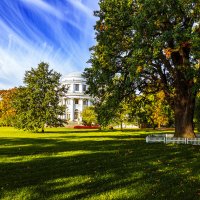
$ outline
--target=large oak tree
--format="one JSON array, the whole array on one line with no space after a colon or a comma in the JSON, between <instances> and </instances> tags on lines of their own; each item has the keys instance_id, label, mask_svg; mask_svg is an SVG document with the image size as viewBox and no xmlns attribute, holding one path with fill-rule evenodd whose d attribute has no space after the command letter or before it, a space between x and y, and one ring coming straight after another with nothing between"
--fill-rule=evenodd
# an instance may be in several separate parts
<instances>
[{"instance_id":1,"label":"large oak tree","mask_svg":"<svg viewBox=\"0 0 200 200\"><path fill-rule=\"evenodd\" d=\"M84 75L89 85L89 93L98 98L99 105L105 105L108 101L113 102L114 108L125 98L127 98L137 92L141 92L142 94L155 93L161 90L165 92L165 97L171 107L174 111L175 119L175 136L180 137L195 137L194 131L193 120L195 102L195 98L200 86L200 5L199 0L99 0L100 10L95 12L95 16L98 17L95 27L97 44L91 48L91 57L89 61L93 67L86 69Z\"/></svg>"}]
</instances>

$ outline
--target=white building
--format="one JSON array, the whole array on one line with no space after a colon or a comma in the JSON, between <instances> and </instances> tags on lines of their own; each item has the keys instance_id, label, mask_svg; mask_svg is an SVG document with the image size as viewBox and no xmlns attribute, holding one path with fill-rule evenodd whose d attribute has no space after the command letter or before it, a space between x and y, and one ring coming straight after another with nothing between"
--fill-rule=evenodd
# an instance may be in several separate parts
<instances>
[{"instance_id":1,"label":"white building","mask_svg":"<svg viewBox=\"0 0 200 200\"><path fill-rule=\"evenodd\" d=\"M68 88L68 92L66 96L61 99L61 104L66 106L67 107L66 112L64 116L62 116L62 118L72 122L73 121L78 122L82 121L81 114L82 110L83 112L84 107L92 105L90 96L85 94L85 92L87 88L86 81L79 72L74 72L76 73L71 73L63 77L62 82L62 84L66 85Z\"/></svg>"}]
</instances>

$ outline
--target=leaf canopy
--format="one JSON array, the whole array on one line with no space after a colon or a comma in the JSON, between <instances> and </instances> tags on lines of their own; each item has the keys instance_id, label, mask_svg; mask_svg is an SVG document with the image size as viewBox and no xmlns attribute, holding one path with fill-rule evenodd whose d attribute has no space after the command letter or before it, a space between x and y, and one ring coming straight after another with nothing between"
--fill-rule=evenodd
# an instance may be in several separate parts
<instances>
[{"instance_id":1,"label":"leaf canopy","mask_svg":"<svg viewBox=\"0 0 200 200\"><path fill-rule=\"evenodd\" d=\"M97 44L91 48L91 56L88 62L91 63L91 67L85 69L84 76L86 77L89 88L88 92L96 98L98 105L105 107L105 104L113 105L113 110L125 98L133 98L134 95L140 92L144 94L153 93L164 91L165 97L173 109L175 102L180 100L183 96L195 96L200 87L200 5L199 0L139 0L135 1L131 0L100 0L99 4L100 10L95 12L95 16L98 17L95 28Z\"/></svg>"},{"instance_id":2,"label":"leaf canopy","mask_svg":"<svg viewBox=\"0 0 200 200\"><path fill-rule=\"evenodd\" d=\"M29 71L25 72L24 82L25 86L19 88L19 91L15 97L13 104L16 110L16 114L15 125L17 128L29 130L33 131L37 131L40 129L44 130L44 125L55 126L62 125L62 121L59 116L64 114L65 107L59 104L61 98L67 91L66 87L60 84L60 80L61 74L49 69L49 65L43 62L38 65L38 68L33 68Z\"/></svg>"}]
</instances>

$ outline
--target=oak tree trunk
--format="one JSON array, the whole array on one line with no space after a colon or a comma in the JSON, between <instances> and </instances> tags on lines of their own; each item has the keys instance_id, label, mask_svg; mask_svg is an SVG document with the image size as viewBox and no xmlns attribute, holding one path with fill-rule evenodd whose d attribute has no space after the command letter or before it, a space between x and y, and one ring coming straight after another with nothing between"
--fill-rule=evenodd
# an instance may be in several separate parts
<instances>
[{"instance_id":1,"label":"oak tree trunk","mask_svg":"<svg viewBox=\"0 0 200 200\"><path fill-rule=\"evenodd\" d=\"M193 121L195 105L196 91L195 92L194 81L193 76L191 76L192 72L190 64L190 48L186 46L187 47L182 47L178 52L174 52L172 55L172 60L176 67L175 74L175 80L174 84L175 88L174 105L175 123L175 137L181 137L192 138L196 137L194 131L194 126Z\"/></svg>"},{"instance_id":2,"label":"oak tree trunk","mask_svg":"<svg viewBox=\"0 0 200 200\"><path fill-rule=\"evenodd\" d=\"M175 118L175 137L181 137L192 138L196 137L194 131L194 126L193 122L195 103L195 97L196 95L192 92L191 88L187 88L186 85L183 84L179 89L177 96L176 95L174 104Z\"/></svg>"}]
</instances>

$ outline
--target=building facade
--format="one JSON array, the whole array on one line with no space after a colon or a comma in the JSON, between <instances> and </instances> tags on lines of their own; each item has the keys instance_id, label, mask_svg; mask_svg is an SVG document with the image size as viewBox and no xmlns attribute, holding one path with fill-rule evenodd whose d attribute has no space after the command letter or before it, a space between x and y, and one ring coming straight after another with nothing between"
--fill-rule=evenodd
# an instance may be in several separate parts
<instances>
[{"instance_id":1,"label":"building facade","mask_svg":"<svg viewBox=\"0 0 200 200\"><path fill-rule=\"evenodd\" d=\"M92 105L90 96L85 94L85 92L87 89L86 80L83 78L81 73L77 72L73 73L71 73L63 77L62 82L63 85L67 85L66 86L68 89L66 96L61 99L61 103L62 105L66 105L66 110L65 115L62 116L63 119L65 119L70 122L78 122L78 123L82 121L81 113L85 107L90 106Z\"/></svg>"}]
</instances>

